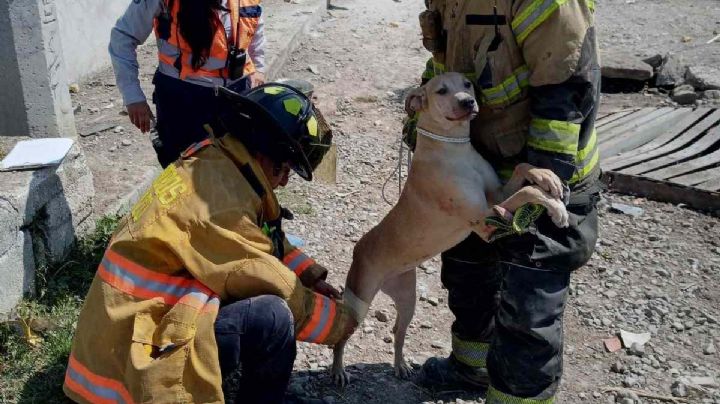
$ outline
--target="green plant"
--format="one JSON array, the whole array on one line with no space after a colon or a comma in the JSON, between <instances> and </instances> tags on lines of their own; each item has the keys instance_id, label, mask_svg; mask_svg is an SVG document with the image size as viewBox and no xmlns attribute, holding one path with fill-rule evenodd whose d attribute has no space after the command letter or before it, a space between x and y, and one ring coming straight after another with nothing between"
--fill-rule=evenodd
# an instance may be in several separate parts
<instances>
[{"instance_id":1,"label":"green plant","mask_svg":"<svg viewBox=\"0 0 720 404\"><path fill-rule=\"evenodd\" d=\"M118 216L101 218L97 223L95 231L77 241L67 259L62 262L44 265L36 270L36 296L23 301L15 310L14 321L0 323L0 403L50 403L67 402L61 388L77 319L86 293L111 236L120 220Z\"/></svg>"}]
</instances>

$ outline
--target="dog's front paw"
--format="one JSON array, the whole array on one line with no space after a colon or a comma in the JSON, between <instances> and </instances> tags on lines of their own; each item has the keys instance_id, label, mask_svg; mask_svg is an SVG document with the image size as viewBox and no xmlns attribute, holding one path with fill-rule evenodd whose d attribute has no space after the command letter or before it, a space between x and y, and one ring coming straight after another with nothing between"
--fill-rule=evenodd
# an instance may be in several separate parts
<instances>
[{"instance_id":1,"label":"dog's front paw","mask_svg":"<svg viewBox=\"0 0 720 404\"><path fill-rule=\"evenodd\" d=\"M403 360L398 363L396 363L394 367L395 369L395 376L401 379L409 379L414 373L414 371L412 367Z\"/></svg>"},{"instance_id":2,"label":"dog's front paw","mask_svg":"<svg viewBox=\"0 0 720 404\"><path fill-rule=\"evenodd\" d=\"M345 371L343 367L337 367L333 366L331 373L333 381L337 387L343 388L348 384L350 379L349 374Z\"/></svg>"},{"instance_id":3,"label":"dog's front paw","mask_svg":"<svg viewBox=\"0 0 720 404\"><path fill-rule=\"evenodd\" d=\"M552 200L546 207L550 216L552 220L555 225L561 228L565 228L569 226L569 215L567 211L566 207L561 201L557 200Z\"/></svg>"}]
</instances>

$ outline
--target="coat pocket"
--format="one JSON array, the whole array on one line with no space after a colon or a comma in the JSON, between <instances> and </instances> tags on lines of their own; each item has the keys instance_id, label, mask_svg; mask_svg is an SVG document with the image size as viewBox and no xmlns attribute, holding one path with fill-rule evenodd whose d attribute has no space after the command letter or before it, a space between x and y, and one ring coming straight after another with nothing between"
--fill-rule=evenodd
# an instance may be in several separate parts
<instances>
[{"instance_id":1,"label":"coat pocket","mask_svg":"<svg viewBox=\"0 0 720 404\"><path fill-rule=\"evenodd\" d=\"M471 123L471 135L474 145L483 153L487 153L497 158L507 158L515 156L521 153L525 146L530 121L529 100L525 99L507 107L502 111L498 111L482 108L479 114Z\"/></svg>"},{"instance_id":2,"label":"coat pocket","mask_svg":"<svg viewBox=\"0 0 720 404\"><path fill-rule=\"evenodd\" d=\"M192 340L195 334L195 326L176 321L167 315L157 320L149 313L140 312L135 315L130 355L130 367L127 373L129 378L137 378L133 382L139 384L142 389L143 402L150 403L170 402L179 403L191 402L191 398L183 385L183 375L189 356L190 346L188 342Z\"/></svg>"}]
</instances>

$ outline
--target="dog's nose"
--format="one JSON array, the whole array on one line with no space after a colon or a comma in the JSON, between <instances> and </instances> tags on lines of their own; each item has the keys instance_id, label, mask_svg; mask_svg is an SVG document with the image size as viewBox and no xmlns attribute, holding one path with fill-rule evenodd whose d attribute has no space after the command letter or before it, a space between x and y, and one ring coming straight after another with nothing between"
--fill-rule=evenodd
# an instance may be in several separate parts
<instances>
[{"instance_id":1,"label":"dog's nose","mask_svg":"<svg viewBox=\"0 0 720 404\"><path fill-rule=\"evenodd\" d=\"M475 105L475 100L472 98L467 98L460 101L461 108L462 107L466 109L473 109Z\"/></svg>"}]
</instances>

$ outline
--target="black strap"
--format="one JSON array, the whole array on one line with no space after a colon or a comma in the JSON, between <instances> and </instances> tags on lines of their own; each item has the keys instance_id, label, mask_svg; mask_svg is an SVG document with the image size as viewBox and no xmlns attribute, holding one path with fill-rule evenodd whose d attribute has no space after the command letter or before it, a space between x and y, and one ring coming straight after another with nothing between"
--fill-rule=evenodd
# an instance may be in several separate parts
<instances>
[{"instance_id":1,"label":"black strap","mask_svg":"<svg viewBox=\"0 0 720 404\"><path fill-rule=\"evenodd\" d=\"M494 26L507 24L507 17L503 15L497 15L496 13L491 15L476 15L470 14L466 15L466 25L490 25Z\"/></svg>"},{"instance_id":2,"label":"black strap","mask_svg":"<svg viewBox=\"0 0 720 404\"><path fill-rule=\"evenodd\" d=\"M266 192L260 181L254 173L250 165L246 163L240 166L240 171L256 193L260 198L264 197Z\"/></svg>"}]
</instances>

